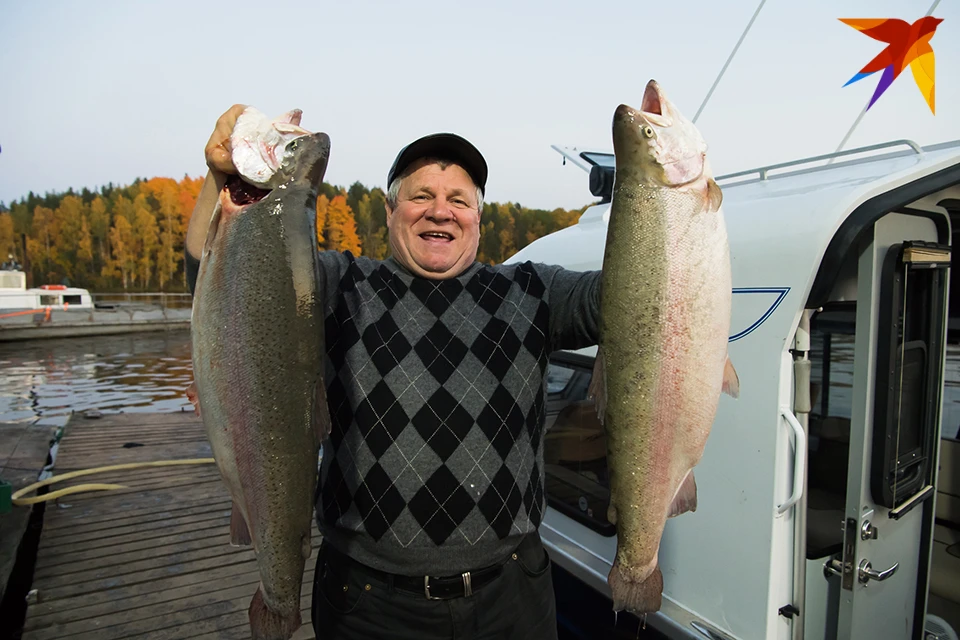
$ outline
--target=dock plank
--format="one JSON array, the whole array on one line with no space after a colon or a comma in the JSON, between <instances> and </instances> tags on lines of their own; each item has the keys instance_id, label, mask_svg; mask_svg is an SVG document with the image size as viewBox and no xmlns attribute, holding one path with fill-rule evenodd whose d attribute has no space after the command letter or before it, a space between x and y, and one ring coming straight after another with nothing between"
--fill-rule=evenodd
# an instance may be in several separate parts
<instances>
[{"instance_id":1,"label":"dock plank","mask_svg":"<svg viewBox=\"0 0 960 640\"><path fill-rule=\"evenodd\" d=\"M39 597L28 606L22 640L140 638L249 638L247 609L260 581L252 548L229 545L230 498L214 464L154 467L109 472L72 479L55 486L59 488L94 482L126 485L126 490L67 495L48 503L33 581ZM104 415L94 419L74 414L66 427L57 455L55 473L133 462L212 457L201 420L189 411L164 414L133 413ZM298 640L314 640L309 611L314 567L321 538L314 523L311 558L306 563L301 601L304 624L294 637Z\"/></svg>"}]
</instances>

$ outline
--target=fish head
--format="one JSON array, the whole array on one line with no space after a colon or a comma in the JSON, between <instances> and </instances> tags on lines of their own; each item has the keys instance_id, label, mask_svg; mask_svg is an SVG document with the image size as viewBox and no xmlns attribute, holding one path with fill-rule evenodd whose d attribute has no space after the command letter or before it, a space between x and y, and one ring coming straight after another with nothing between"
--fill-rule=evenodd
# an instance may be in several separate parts
<instances>
[{"instance_id":1,"label":"fish head","mask_svg":"<svg viewBox=\"0 0 960 640\"><path fill-rule=\"evenodd\" d=\"M249 183L258 187L270 189L283 182L278 174L280 169L286 162L290 154L289 144L300 137L310 135L310 132L300 126L302 111L298 109L291 110L274 119L269 118L253 106L246 108L236 121L230 140L232 152L231 157L240 175Z\"/></svg>"},{"instance_id":2,"label":"fish head","mask_svg":"<svg viewBox=\"0 0 960 640\"><path fill-rule=\"evenodd\" d=\"M277 176L281 184L288 184L301 185L314 189L319 189L324 178L330 151L330 140L328 134L321 132L305 135L301 135L285 144L284 161L277 171Z\"/></svg>"},{"instance_id":3,"label":"fish head","mask_svg":"<svg viewBox=\"0 0 960 640\"><path fill-rule=\"evenodd\" d=\"M695 125L685 118L667 98L656 81L651 79L646 86L640 110L624 104L619 105L615 112L613 120L613 141L616 159L616 174L632 181L636 180L661 186L680 186L696 180L703 174L707 146Z\"/></svg>"}]
</instances>

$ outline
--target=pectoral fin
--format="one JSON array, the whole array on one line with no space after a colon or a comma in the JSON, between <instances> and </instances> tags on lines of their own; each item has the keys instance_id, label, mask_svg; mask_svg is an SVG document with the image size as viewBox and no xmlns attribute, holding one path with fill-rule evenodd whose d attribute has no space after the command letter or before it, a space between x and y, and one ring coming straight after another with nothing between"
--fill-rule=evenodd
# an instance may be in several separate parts
<instances>
[{"instance_id":1,"label":"pectoral fin","mask_svg":"<svg viewBox=\"0 0 960 640\"><path fill-rule=\"evenodd\" d=\"M193 380L186 389L186 395L193 405L195 413L199 418L200 414L200 407L198 394L195 380L194 382Z\"/></svg>"},{"instance_id":2,"label":"pectoral fin","mask_svg":"<svg viewBox=\"0 0 960 640\"><path fill-rule=\"evenodd\" d=\"M721 189L717 183L712 178L708 178L707 183L705 207L708 212L716 212L720 210L723 198Z\"/></svg>"},{"instance_id":3,"label":"pectoral fin","mask_svg":"<svg viewBox=\"0 0 960 640\"><path fill-rule=\"evenodd\" d=\"M722 392L727 394L734 398L739 398L739 380L738 375L728 355L725 363L723 377Z\"/></svg>"},{"instance_id":4,"label":"pectoral fin","mask_svg":"<svg viewBox=\"0 0 960 640\"><path fill-rule=\"evenodd\" d=\"M252 544L252 540L247 523L237 503L234 501L232 507L230 525L230 543L234 546L247 546Z\"/></svg>"},{"instance_id":5,"label":"pectoral fin","mask_svg":"<svg viewBox=\"0 0 960 640\"><path fill-rule=\"evenodd\" d=\"M602 347L598 347L593 371L590 383L588 387L587 394L588 398L593 398L599 420L602 426L604 419L606 401L605 364Z\"/></svg>"},{"instance_id":6,"label":"pectoral fin","mask_svg":"<svg viewBox=\"0 0 960 640\"><path fill-rule=\"evenodd\" d=\"M697 506L697 490L693 470L691 469L681 484L675 496L667 515L668 518L677 516L688 511L695 511Z\"/></svg>"}]
</instances>

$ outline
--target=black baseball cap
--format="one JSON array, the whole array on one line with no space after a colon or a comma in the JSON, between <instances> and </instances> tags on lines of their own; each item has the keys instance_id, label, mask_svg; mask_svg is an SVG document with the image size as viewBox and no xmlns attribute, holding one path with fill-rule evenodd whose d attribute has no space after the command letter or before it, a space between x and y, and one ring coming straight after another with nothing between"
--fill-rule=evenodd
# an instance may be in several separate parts
<instances>
[{"instance_id":1,"label":"black baseball cap","mask_svg":"<svg viewBox=\"0 0 960 640\"><path fill-rule=\"evenodd\" d=\"M487 164L479 150L464 138L451 133L438 133L422 137L401 149L388 173L387 182L387 188L412 162L425 157L439 157L451 160L462 166L485 196L485 185L488 174Z\"/></svg>"}]
</instances>

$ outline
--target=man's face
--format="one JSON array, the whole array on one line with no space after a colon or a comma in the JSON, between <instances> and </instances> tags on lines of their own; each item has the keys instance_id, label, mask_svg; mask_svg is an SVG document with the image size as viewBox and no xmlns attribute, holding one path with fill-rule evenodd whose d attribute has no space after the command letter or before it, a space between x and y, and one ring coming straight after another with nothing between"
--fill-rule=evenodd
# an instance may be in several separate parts
<instances>
[{"instance_id":1,"label":"man's face","mask_svg":"<svg viewBox=\"0 0 960 640\"><path fill-rule=\"evenodd\" d=\"M413 169L402 181L395 209L387 208L387 220L393 257L415 275L431 279L442 279L456 276L475 261L479 242L479 216L476 187L469 175L461 166L451 164L442 170L439 165L419 162L412 164Z\"/></svg>"}]
</instances>

